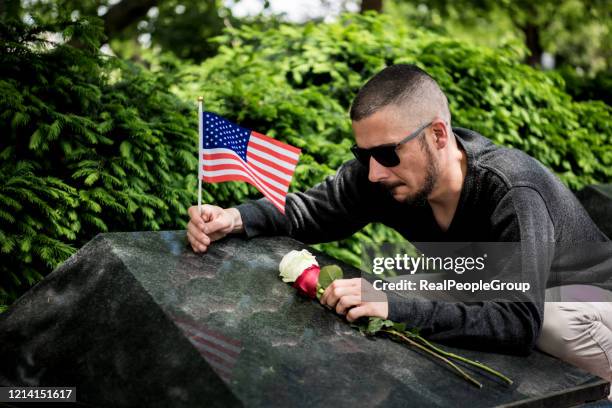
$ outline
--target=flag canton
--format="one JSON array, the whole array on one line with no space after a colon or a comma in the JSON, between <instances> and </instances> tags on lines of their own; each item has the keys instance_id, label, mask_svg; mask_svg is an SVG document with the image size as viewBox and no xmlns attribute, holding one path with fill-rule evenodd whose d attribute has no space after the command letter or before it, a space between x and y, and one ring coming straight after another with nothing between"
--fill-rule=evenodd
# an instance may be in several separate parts
<instances>
[{"instance_id":1,"label":"flag canton","mask_svg":"<svg viewBox=\"0 0 612 408\"><path fill-rule=\"evenodd\" d=\"M246 162L247 160L247 148L251 132L250 130L241 127L213 113L207 112L203 112L204 128L203 149L223 148L230 149Z\"/></svg>"}]
</instances>

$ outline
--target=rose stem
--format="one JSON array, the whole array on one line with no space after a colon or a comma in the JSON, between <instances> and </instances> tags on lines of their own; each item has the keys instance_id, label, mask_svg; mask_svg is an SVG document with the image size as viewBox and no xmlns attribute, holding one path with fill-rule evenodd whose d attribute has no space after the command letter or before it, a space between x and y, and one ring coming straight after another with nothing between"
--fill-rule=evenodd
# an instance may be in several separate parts
<instances>
[{"instance_id":1,"label":"rose stem","mask_svg":"<svg viewBox=\"0 0 612 408\"><path fill-rule=\"evenodd\" d=\"M426 352L443 361L460 373L461 376L469 382L470 382L479 388L482 388L482 384L469 375L459 367L455 364L446 358L433 352L417 342L414 341L402 334L402 333L395 330L385 330L387 329L381 331L383 331L394 335L398 337L412 345Z\"/></svg>"},{"instance_id":2,"label":"rose stem","mask_svg":"<svg viewBox=\"0 0 612 408\"><path fill-rule=\"evenodd\" d=\"M419 335L417 335L416 338L423 342L429 347L441 354L445 356L450 357L455 359L480 368L485 371L490 373L506 381L509 385L514 384L512 380L501 373L483 364L444 350L437 347Z\"/></svg>"}]
</instances>

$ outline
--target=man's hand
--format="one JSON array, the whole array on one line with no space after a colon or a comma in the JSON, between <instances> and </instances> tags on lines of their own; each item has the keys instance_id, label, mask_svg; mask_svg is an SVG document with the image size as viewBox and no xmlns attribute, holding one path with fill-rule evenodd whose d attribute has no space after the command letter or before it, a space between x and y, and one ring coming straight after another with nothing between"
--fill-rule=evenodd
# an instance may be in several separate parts
<instances>
[{"instance_id":1,"label":"man's hand","mask_svg":"<svg viewBox=\"0 0 612 408\"><path fill-rule=\"evenodd\" d=\"M239 212L234 208L224 209L217 206L207 205L203 205L201 214L199 213L198 206L191 206L188 211L190 218L187 228L187 237L195 253L206 251L212 242L221 239L230 233L243 231L242 220Z\"/></svg>"},{"instance_id":2,"label":"man's hand","mask_svg":"<svg viewBox=\"0 0 612 408\"><path fill-rule=\"evenodd\" d=\"M352 279L339 279L332 282L326 289L320 300L321 303L335 309L338 314L345 315L348 321L351 322L363 316L374 317L378 317L386 319L388 315L388 304L385 292L376 291L369 282L360 278L354 278ZM362 288L367 294L366 298L376 300L380 299L380 301L362 301Z\"/></svg>"}]
</instances>

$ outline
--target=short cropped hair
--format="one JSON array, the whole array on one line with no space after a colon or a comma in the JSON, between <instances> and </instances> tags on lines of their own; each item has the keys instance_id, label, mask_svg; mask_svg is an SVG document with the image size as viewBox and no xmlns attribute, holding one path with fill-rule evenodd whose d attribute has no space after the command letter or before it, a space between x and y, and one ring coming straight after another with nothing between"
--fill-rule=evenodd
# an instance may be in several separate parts
<instances>
[{"instance_id":1,"label":"short cropped hair","mask_svg":"<svg viewBox=\"0 0 612 408\"><path fill-rule=\"evenodd\" d=\"M386 106L393 105L401 107L405 106L409 109L411 104L428 105L427 111L437 111L450 125L450 113L447 99L437 83L427 72L412 64L396 64L385 68L370 79L358 92L352 103L350 111L350 117L352 121L359 121L370 116Z\"/></svg>"}]
</instances>

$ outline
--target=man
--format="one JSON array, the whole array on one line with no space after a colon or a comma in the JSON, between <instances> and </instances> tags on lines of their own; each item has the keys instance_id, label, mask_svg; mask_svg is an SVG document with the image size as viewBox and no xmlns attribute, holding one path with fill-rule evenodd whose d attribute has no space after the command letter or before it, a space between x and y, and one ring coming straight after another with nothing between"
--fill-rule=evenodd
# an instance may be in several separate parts
<instances>
[{"instance_id":1,"label":"man","mask_svg":"<svg viewBox=\"0 0 612 408\"><path fill-rule=\"evenodd\" d=\"M593 223L575 197L553 174L532 158L519 151L500 147L475 132L465 129L452 129L447 99L437 84L427 73L412 65L395 65L386 68L367 82L353 101L350 112L356 143L353 149L356 159L346 163L332 176L305 192L287 195L286 215L281 214L265 198L227 209L206 205L201 215L191 206L187 235L194 252L205 252L212 242L230 233L243 233L250 237L262 234L289 235L309 244L346 238L371 222L380 222L397 230L408 240L416 242L452 241L490 242L494 241L521 242L521 262L532 274L526 277L538 295L523 302L499 302L491 301L458 303L403 297L389 291L385 302L369 302L362 299L362 286L369 284L361 279L337 280L326 290L320 301L352 321L363 316L376 316L406 323L435 340L525 354L542 338L539 347L612 381L612 308L610 303L578 303L572 312L563 312L552 303L544 303L544 290L564 279L576 268L575 259L542 251L541 243L607 242L607 238ZM611 296L612 283L602 271L610 265L612 254L605 254L592 262L598 267L570 278L573 283L601 283L598 295ZM564 339L578 330L579 337L592 330L578 342ZM554 264L563 276L553 279L550 272ZM588 356L579 356L578 347L588 347Z\"/></svg>"}]
</instances>

